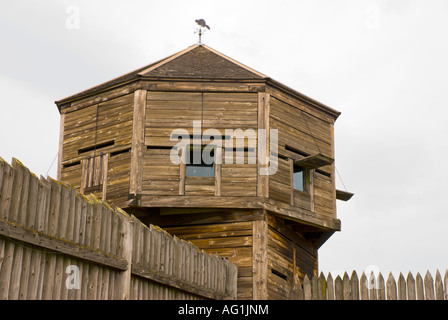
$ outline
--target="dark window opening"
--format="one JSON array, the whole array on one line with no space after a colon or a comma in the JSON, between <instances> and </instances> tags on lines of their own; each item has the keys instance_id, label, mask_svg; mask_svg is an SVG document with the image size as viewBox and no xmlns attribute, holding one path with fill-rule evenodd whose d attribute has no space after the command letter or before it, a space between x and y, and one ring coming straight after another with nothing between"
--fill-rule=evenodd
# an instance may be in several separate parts
<instances>
[{"instance_id":1,"label":"dark window opening","mask_svg":"<svg viewBox=\"0 0 448 320\"><path fill-rule=\"evenodd\" d=\"M287 275L286 275L279 271L274 269L271 269L272 274L273 274L281 278L286 281L287 279Z\"/></svg>"},{"instance_id":2,"label":"dark window opening","mask_svg":"<svg viewBox=\"0 0 448 320\"><path fill-rule=\"evenodd\" d=\"M214 177L215 173L214 148L198 146L190 146L189 154L187 152L186 167L186 177Z\"/></svg>"},{"instance_id":3,"label":"dark window opening","mask_svg":"<svg viewBox=\"0 0 448 320\"><path fill-rule=\"evenodd\" d=\"M295 165L294 164L293 181L293 189L296 190L304 192L304 170L302 167Z\"/></svg>"},{"instance_id":4,"label":"dark window opening","mask_svg":"<svg viewBox=\"0 0 448 320\"><path fill-rule=\"evenodd\" d=\"M102 143L99 143L95 145L83 148L78 149L78 154L85 153L85 152L94 151L94 150L111 146L115 145L114 144L114 140L113 140Z\"/></svg>"}]
</instances>

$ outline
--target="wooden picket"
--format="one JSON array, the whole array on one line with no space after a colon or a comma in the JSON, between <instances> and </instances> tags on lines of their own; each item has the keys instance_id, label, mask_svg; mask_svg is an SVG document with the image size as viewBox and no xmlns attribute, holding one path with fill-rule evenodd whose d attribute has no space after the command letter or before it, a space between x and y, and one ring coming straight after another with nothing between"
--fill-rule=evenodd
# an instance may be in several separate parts
<instances>
[{"instance_id":1,"label":"wooden picket","mask_svg":"<svg viewBox=\"0 0 448 320\"><path fill-rule=\"evenodd\" d=\"M405 278L401 272L397 281L391 272L390 272L386 282L381 272L375 277L372 271L368 276L363 272L359 280L356 271L352 271L350 278L347 272L344 273L342 279L339 274L333 281L333 276L330 272L326 278L322 272L319 276L314 275L311 279L306 275L300 283L303 294L299 299L304 300L409 300L447 300L448 268L443 278L438 269L436 272L435 281L429 271L427 271L423 280L419 273L414 277L410 271Z\"/></svg>"},{"instance_id":2,"label":"wooden picket","mask_svg":"<svg viewBox=\"0 0 448 320\"><path fill-rule=\"evenodd\" d=\"M190 243L172 236L156 226L146 226L137 219L118 208L114 209L92 195L85 197L69 186L52 179L38 178L15 158L10 165L0 158L0 299L86 299L91 300L104 299L236 299L237 267L227 260L200 251ZM71 277L76 274L72 269L78 270L76 281Z\"/></svg>"}]
</instances>

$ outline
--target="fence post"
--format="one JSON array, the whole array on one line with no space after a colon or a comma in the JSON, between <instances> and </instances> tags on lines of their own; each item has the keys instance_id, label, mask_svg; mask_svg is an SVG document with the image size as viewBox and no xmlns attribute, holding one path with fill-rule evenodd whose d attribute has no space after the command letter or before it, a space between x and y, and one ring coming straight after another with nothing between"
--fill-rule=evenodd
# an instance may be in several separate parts
<instances>
[{"instance_id":1,"label":"fence post","mask_svg":"<svg viewBox=\"0 0 448 320\"><path fill-rule=\"evenodd\" d=\"M334 286L333 279L331 273L329 273L327 277L327 300L334 300Z\"/></svg>"},{"instance_id":2,"label":"fence post","mask_svg":"<svg viewBox=\"0 0 448 320\"><path fill-rule=\"evenodd\" d=\"M383 277L381 273L380 272L377 278L377 286L378 284L377 296L378 300L386 300L385 285L384 277Z\"/></svg>"},{"instance_id":3,"label":"fence post","mask_svg":"<svg viewBox=\"0 0 448 320\"><path fill-rule=\"evenodd\" d=\"M410 271L407 276L406 282L407 288L407 296L408 300L416 300L415 282L414 278L411 273Z\"/></svg>"},{"instance_id":4,"label":"fence post","mask_svg":"<svg viewBox=\"0 0 448 320\"><path fill-rule=\"evenodd\" d=\"M352 300L351 293L351 289L349 276L348 276L347 272L344 272L343 279L343 299L346 300Z\"/></svg>"},{"instance_id":5,"label":"fence post","mask_svg":"<svg viewBox=\"0 0 448 320\"><path fill-rule=\"evenodd\" d=\"M350 279L351 293L352 300L359 300L359 281L358 276L355 270L353 270L352 274Z\"/></svg>"},{"instance_id":6,"label":"fence post","mask_svg":"<svg viewBox=\"0 0 448 320\"><path fill-rule=\"evenodd\" d=\"M131 279L132 269L133 238L133 223L127 213L117 207L116 211L121 215L122 219L122 226L120 235L122 244L121 253L121 257L125 259L128 263L127 269L125 271L121 271L119 276L117 285L116 298L119 300L130 300Z\"/></svg>"},{"instance_id":7,"label":"fence post","mask_svg":"<svg viewBox=\"0 0 448 320\"><path fill-rule=\"evenodd\" d=\"M443 289L443 285L441 276L439 270L436 271L435 284L435 299L438 300L444 300L443 294L444 295Z\"/></svg>"},{"instance_id":8,"label":"fence post","mask_svg":"<svg viewBox=\"0 0 448 320\"><path fill-rule=\"evenodd\" d=\"M426 300L434 300L434 290L433 279L430 273L429 274L429 270L428 269L424 279L425 294Z\"/></svg>"},{"instance_id":9,"label":"fence post","mask_svg":"<svg viewBox=\"0 0 448 320\"><path fill-rule=\"evenodd\" d=\"M386 283L387 291L387 300L397 300L397 289L396 282L391 272L390 273Z\"/></svg>"},{"instance_id":10,"label":"fence post","mask_svg":"<svg viewBox=\"0 0 448 320\"><path fill-rule=\"evenodd\" d=\"M447 268L445 274L444 278L444 282L445 294L444 299L447 300L448 300L448 285L447 287L448 283L448 270Z\"/></svg>"},{"instance_id":11,"label":"fence post","mask_svg":"<svg viewBox=\"0 0 448 320\"><path fill-rule=\"evenodd\" d=\"M343 300L343 283L341 277L340 278L339 274L335 280L334 289L335 287L335 300Z\"/></svg>"},{"instance_id":12,"label":"fence post","mask_svg":"<svg viewBox=\"0 0 448 320\"><path fill-rule=\"evenodd\" d=\"M367 279L367 278L364 272L363 272L360 279L360 295L361 300L369 300L368 288Z\"/></svg>"},{"instance_id":13,"label":"fence post","mask_svg":"<svg viewBox=\"0 0 448 320\"><path fill-rule=\"evenodd\" d=\"M308 275L305 275L304 279L303 284L304 300L310 300L313 298L311 298L312 296L311 283L309 279Z\"/></svg>"},{"instance_id":14,"label":"fence post","mask_svg":"<svg viewBox=\"0 0 448 320\"><path fill-rule=\"evenodd\" d=\"M400 271L400 273L398 281L398 300L406 300L406 283L403 275Z\"/></svg>"},{"instance_id":15,"label":"fence post","mask_svg":"<svg viewBox=\"0 0 448 320\"><path fill-rule=\"evenodd\" d=\"M421 273L417 273L416 278L416 286L417 300L423 300L425 299L424 290L423 280L420 274Z\"/></svg>"}]
</instances>

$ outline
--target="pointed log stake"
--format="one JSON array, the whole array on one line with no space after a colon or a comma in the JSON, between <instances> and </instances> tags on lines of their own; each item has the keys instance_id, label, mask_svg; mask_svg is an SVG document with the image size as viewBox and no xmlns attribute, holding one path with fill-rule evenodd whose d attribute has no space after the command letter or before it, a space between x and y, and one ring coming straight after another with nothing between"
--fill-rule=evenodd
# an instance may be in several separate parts
<instances>
[{"instance_id":1,"label":"pointed log stake","mask_svg":"<svg viewBox=\"0 0 448 320\"><path fill-rule=\"evenodd\" d=\"M397 300L397 289L396 282L391 272L390 273L386 283L387 293L386 291L387 296L387 300Z\"/></svg>"},{"instance_id":2,"label":"pointed log stake","mask_svg":"<svg viewBox=\"0 0 448 320\"><path fill-rule=\"evenodd\" d=\"M339 274L335 280L335 286L334 284L335 290L335 300L343 300L343 283L341 277L340 278Z\"/></svg>"},{"instance_id":3,"label":"pointed log stake","mask_svg":"<svg viewBox=\"0 0 448 320\"><path fill-rule=\"evenodd\" d=\"M400 271L400 273L398 281L398 300L406 300L406 283L403 275Z\"/></svg>"},{"instance_id":4,"label":"pointed log stake","mask_svg":"<svg viewBox=\"0 0 448 320\"><path fill-rule=\"evenodd\" d=\"M437 268L435 279L435 299L438 300L444 300L444 296L442 278L438 269Z\"/></svg>"},{"instance_id":5,"label":"pointed log stake","mask_svg":"<svg viewBox=\"0 0 448 320\"><path fill-rule=\"evenodd\" d=\"M425 300L424 289L423 280L420 274L421 273L417 273L416 278L416 286L417 300Z\"/></svg>"},{"instance_id":6,"label":"pointed log stake","mask_svg":"<svg viewBox=\"0 0 448 320\"><path fill-rule=\"evenodd\" d=\"M433 279L428 269L424 279L425 294L426 300L434 300L434 290Z\"/></svg>"},{"instance_id":7,"label":"pointed log stake","mask_svg":"<svg viewBox=\"0 0 448 320\"><path fill-rule=\"evenodd\" d=\"M407 289L407 299L410 300L416 300L416 293L415 284L415 280L411 272L409 271L406 279Z\"/></svg>"},{"instance_id":8,"label":"pointed log stake","mask_svg":"<svg viewBox=\"0 0 448 320\"><path fill-rule=\"evenodd\" d=\"M367 278L364 272L363 272L360 279L360 292L361 300L369 300L368 287Z\"/></svg>"},{"instance_id":9,"label":"pointed log stake","mask_svg":"<svg viewBox=\"0 0 448 320\"><path fill-rule=\"evenodd\" d=\"M325 277L323 273L321 271L321 273L318 280L318 288L319 292L318 299L321 300L327 300L327 286Z\"/></svg>"},{"instance_id":10,"label":"pointed log stake","mask_svg":"<svg viewBox=\"0 0 448 320\"><path fill-rule=\"evenodd\" d=\"M332 275L329 273L327 277L327 300L333 300L335 299L334 292L334 284Z\"/></svg>"},{"instance_id":11,"label":"pointed log stake","mask_svg":"<svg viewBox=\"0 0 448 320\"><path fill-rule=\"evenodd\" d=\"M350 280L351 292L352 300L359 300L359 282L358 277L356 271L353 271Z\"/></svg>"},{"instance_id":12,"label":"pointed log stake","mask_svg":"<svg viewBox=\"0 0 448 320\"><path fill-rule=\"evenodd\" d=\"M371 270L371 273L369 277L368 285L369 291L369 299L372 300L377 300L377 285L374 273Z\"/></svg>"},{"instance_id":13,"label":"pointed log stake","mask_svg":"<svg viewBox=\"0 0 448 320\"><path fill-rule=\"evenodd\" d=\"M304 299L305 300L311 300L311 294L312 296L311 287L311 283L308 277L308 275L305 275L303 283Z\"/></svg>"},{"instance_id":14,"label":"pointed log stake","mask_svg":"<svg viewBox=\"0 0 448 320\"><path fill-rule=\"evenodd\" d=\"M377 293L378 300L386 300L386 294L385 283L384 278L380 272L377 279L378 288Z\"/></svg>"},{"instance_id":15,"label":"pointed log stake","mask_svg":"<svg viewBox=\"0 0 448 320\"><path fill-rule=\"evenodd\" d=\"M350 280L348 275L347 272L344 272L343 279L343 299L346 300L352 300L351 297L351 291Z\"/></svg>"},{"instance_id":16,"label":"pointed log stake","mask_svg":"<svg viewBox=\"0 0 448 320\"><path fill-rule=\"evenodd\" d=\"M447 268L445 274L444 278L444 282L445 294L444 299L448 301L448 270Z\"/></svg>"}]
</instances>

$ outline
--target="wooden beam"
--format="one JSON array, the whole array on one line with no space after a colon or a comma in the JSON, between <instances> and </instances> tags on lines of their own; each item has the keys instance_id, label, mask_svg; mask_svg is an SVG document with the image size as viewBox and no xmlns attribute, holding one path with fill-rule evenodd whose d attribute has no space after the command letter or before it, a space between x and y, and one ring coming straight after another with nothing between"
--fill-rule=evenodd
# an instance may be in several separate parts
<instances>
[{"instance_id":1,"label":"wooden beam","mask_svg":"<svg viewBox=\"0 0 448 320\"><path fill-rule=\"evenodd\" d=\"M214 290L208 289L203 286L195 284L190 281L185 281L166 274L166 273L151 269L147 266L139 264L132 264L132 274L136 275L149 280L160 283L164 286L175 288L179 290L198 295L209 299L220 300L231 300L234 298L227 294L221 293Z\"/></svg>"},{"instance_id":2,"label":"wooden beam","mask_svg":"<svg viewBox=\"0 0 448 320\"><path fill-rule=\"evenodd\" d=\"M143 152L145 145L144 146L145 124L146 100L147 90L136 90L134 93L134 105L132 137L131 156L130 185L129 194L136 194L140 193L142 189L143 167Z\"/></svg>"},{"instance_id":3,"label":"wooden beam","mask_svg":"<svg viewBox=\"0 0 448 320\"><path fill-rule=\"evenodd\" d=\"M258 149L265 148L266 152L265 153L268 157L270 153L270 127L269 123L270 111L270 95L266 93L260 92L258 94L258 130L266 130L266 144L261 145L261 144L258 140ZM269 198L269 175L260 175L260 170L268 168L269 164L262 164L259 156L256 157L258 158L257 165L257 196ZM257 154L260 155L260 149Z\"/></svg>"},{"instance_id":4,"label":"wooden beam","mask_svg":"<svg viewBox=\"0 0 448 320\"><path fill-rule=\"evenodd\" d=\"M268 229L266 220L258 220L253 222L253 267L253 300L266 300L267 298L268 267L267 250L268 242L267 233L267 229Z\"/></svg>"},{"instance_id":5,"label":"wooden beam","mask_svg":"<svg viewBox=\"0 0 448 320\"><path fill-rule=\"evenodd\" d=\"M317 154L315 155L309 156L295 162L296 165L310 169L316 169L327 165L331 165L334 161L335 160L322 154Z\"/></svg>"},{"instance_id":6,"label":"wooden beam","mask_svg":"<svg viewBox=\"0 0 448 320\"><path fill-rule=\"evenodd\" d=\"M350 200L353 196L354 194L349 192L340 190L336 190L336 199L344 201L346 201Z\"/></svg>"},{"instance_id":7,"label":"wooden beam","mask_svg":"<svg viewBox=\"0 0 448 320\"><path fill-rule=\"evenodd\" d=\"M102 159L103 162L102 167L103 172L102 173L102 196L101 200L104 201L106 201L107 189L108 169L109 153L108 153L104 155Z\"/></svg>"},{"instance_id":8,"label":"wooden beam","mask_svg":"<svg viewBox=\"0 0 448 320\"><path fill-rule=\"evenodd\" d=\"M115 256L84 246L75 243L70 241L51 236L46 234L9 221L0 220L0 235L21 241L57 252L59 252L106 266L120 270L126 270L128 267L128 263L125 259Z\"/></svg>"},{"instance_id":9,"label":"wooden beam","mask_svg":"<svg viewBox=\"0 0 448 320\"><path fill-rule=\"evenodd\" d=\"M57 176L57 180L60 181L61 181L62 175L62 160L63 150L64 132L65 118L65 114L61 114L60 117L60 124L59 143L58 157Z\"/></svg>"},{"instance_id":10,"label":"wooden beam","mask_svg":"<svg viewBox=\"0 0 448 320\"><path fill-rule=\"evenodd\" d=\"M217 147L215 151L215 196L221 196L221 183L222 171L221 171L223 159L222 158L222 147Z\"/></svg>"},{"instance_id":11,"label":"wooden beam","mask_svg":"<svg viewBox=\"0 0 448 320\"><path fill-rule=\"evenodd\" d=\"M187 151L186 146L182 146L180 151L181 153L181 161L179 165L179 172L180 170L179 177L179 195L185 195L185 189L186 171Z\"/></svg>"}]
</instances>

